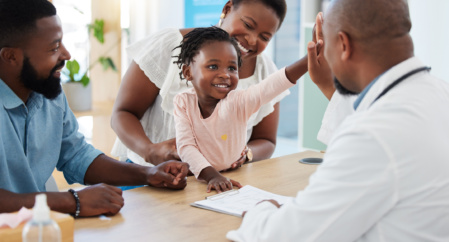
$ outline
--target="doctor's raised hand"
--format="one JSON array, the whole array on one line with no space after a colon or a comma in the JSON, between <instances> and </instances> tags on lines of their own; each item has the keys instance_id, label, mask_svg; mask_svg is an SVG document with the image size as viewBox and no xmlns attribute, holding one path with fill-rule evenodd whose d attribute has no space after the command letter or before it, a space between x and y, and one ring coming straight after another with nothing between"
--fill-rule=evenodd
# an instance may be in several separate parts
<instances>
[{"instance_id":1,"label":"doctor's raised hand","mask_svg":"<svg viewBox=\"0 0 449 242\"><path fill-rule=\"evenodd\" d=\"M312 80L319 88L329 101L335 91L335 89L333 82L333 76L331 72L330 68L327 62L324 57L324 45L325 45L323 36L322 27L324 21L323 14L321 11L317 16L315 25L313 29L313 40L309 42L307 47L308 55L308 68L309 74Z\"/></svg>"}]
</instances>

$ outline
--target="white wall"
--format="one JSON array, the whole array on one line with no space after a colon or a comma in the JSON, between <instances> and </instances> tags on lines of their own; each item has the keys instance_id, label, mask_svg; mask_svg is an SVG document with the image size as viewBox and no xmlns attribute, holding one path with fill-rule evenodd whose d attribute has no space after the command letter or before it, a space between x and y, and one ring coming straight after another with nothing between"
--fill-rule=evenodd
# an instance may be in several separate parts
<instances>
[{"instance_id":1,"label":"white wall","mask_svg":"<svg viewBox=\"0 0 449 242\"><path fill-rule=\"evenodd\" d=\"M122 74L124 75L128 67L132 60L130 58L127 54L126 49L129 45L134 43L160 30L167 28L182 28L184 25L184 0L121 0L122 8L122 15L122 27L129 28L129 36L126 34L122 34Z\"/></svg>"},{"instance_id":2,"label":"white wall","mask_svg":"<svg viewBox=\"0 0 449 242\"><path fill-rule=\"evenodd\" d=\"M432 67L432 74L448 82L449 82L449 0L408 0L409 4L412 26L411 35L414 41L415 47L415 55L421 59L425 64Z\"/></svg>"},{"instance_id":3,"label":"white wall","mask_svg":"<svg viewBox=\"0 0 449 242\"><path fill-rule=\"evenodd\" d=\"M182 28L184 25L184 0L129 0L130 8L130 43L133 43L141 39L162 29L171 27L174 28Z\"/></svg>"},{"instance_id":4,"label":"white wall","mask_svg":"<svg viewBox=\"0 0 449 242\"><path fill-rule=\"evenodd\" d=\"M415 46L415 55L419 57L425 64L432 67L432 74L449 82L449 71L447 70L449 66L449 0L408 0L412 22L412 28L411 33ZM129 0L130 8L130 38L129 42L133 43L161 29L169 27L180 28L184 27L184 0ZM265 52L272 55L273 47L269 46Z\"/></svg>"}]
</instances>

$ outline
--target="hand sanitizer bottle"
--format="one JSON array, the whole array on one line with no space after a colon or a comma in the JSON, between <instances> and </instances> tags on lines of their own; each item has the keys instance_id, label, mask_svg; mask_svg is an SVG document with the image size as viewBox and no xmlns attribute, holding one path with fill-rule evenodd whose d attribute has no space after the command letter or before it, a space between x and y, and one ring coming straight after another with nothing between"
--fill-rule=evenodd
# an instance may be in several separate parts
<instances>
[{"instance_id":1,"label":"hand sanitizer bottle","mask_svg":"<svg viewBox=\"0 0 449 242\"><path fill-rule=\"evenodd\" d=\"M47 204L47 199L45 194L37 194L36 197L35 204L33 208L33 216L31 220L25 225L22 232L22 236L23 242L61 242L61 232L59 227L57 223L50 218L50 210Z\"/></svg>"}]
</instances>

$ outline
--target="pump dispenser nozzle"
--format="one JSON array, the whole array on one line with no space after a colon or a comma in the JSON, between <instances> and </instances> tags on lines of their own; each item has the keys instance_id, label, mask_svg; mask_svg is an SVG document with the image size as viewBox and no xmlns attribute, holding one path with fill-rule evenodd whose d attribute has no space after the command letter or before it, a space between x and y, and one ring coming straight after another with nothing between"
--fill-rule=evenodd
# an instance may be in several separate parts
<instances>
[{"instance_id":1,"label":"pump dispenser nozzle","mask_svg":"<svg viewBox=\"0 0 449 242\"><path fill-rule=\"evenodd\" d=\"M37 222L41 222L46 221L50 219L50 210L47 204L47 199L46 194L38 194L37 196L36 194L36 199L35 204L33 208L33 219Z\"/></svg>"}]
</instances>

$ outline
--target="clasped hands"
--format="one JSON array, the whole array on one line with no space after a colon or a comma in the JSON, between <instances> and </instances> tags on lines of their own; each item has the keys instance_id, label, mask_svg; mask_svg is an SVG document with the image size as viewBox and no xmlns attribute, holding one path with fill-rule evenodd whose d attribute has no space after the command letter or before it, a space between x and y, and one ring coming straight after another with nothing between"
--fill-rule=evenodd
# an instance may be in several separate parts
<instances>
[{"instance_id":1,"label":"clasped hands","mask_svg":"<svg viewBox=\"0 0 449 242\"><path fill-rule=\"evenodd\" d=\"M117 187L101 183L101 184L92 185L82 190L78 191L81 206L80 215L84 217L89 216L95 216L100 214L113 215L117 214L124 205L124 200L122 196L122 190ZM153 167L145 167L145 174L148 185L156 187L163 187L173 189L183 189L187 184L186 178L189 168L188 164L177 161L168 161ZM68 201L73 201L72 195L68 193Z\"/></svg>"}]
</instances>

